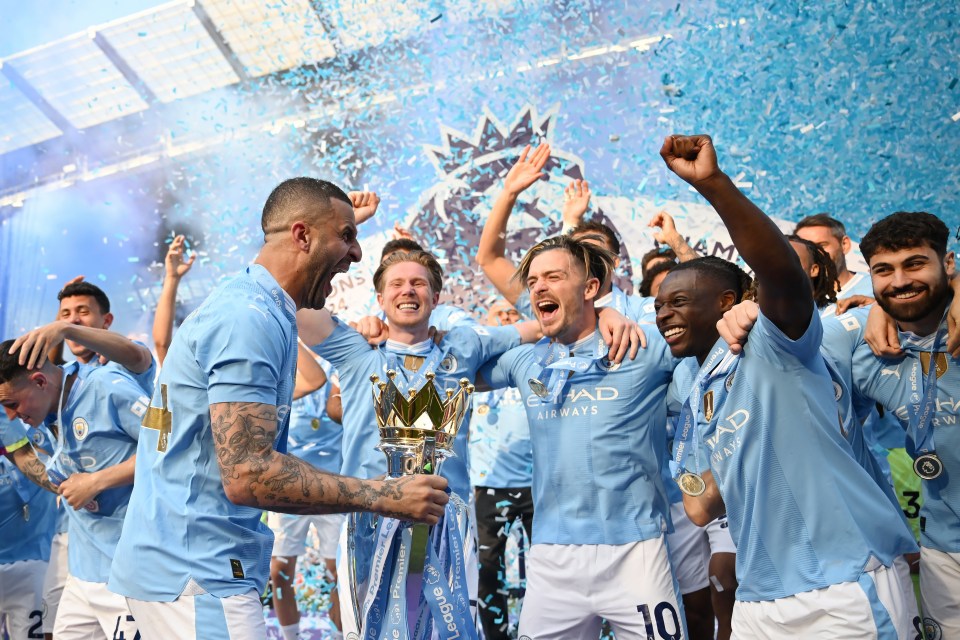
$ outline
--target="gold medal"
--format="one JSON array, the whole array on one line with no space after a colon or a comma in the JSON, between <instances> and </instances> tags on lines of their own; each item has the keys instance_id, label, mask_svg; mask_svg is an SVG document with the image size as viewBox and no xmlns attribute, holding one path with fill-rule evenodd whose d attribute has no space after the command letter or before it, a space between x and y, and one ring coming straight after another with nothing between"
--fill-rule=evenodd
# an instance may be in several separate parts
<instances>
[{"instance_id":1,"label":"gold medal","mask_svg":"<svg viewBox=\"0 0 960 640\"><path fill-rule=\"evenodd\" d=\"M677 479L677 483L684 494L694 497L702 495L705 491L706 487L705 482L701 476L690 472L683 472Z\"/></svg>"},{"instance_id":2,"label":"gold medal","mask_svg":"<svg viewBox=\"0 0 960 640\"><path fill-rule=\"evenodd\" d=\"M318 430L320 426L320 420L317 418L313 418L310 423L313 430Z\"/></svg>"},{"instance_id":3,"label":"gold medal","mask_svg":"<svg viewBox=\"0 0 960 640\"><path fill-rule=\"evenodd\" d=\"M483 415L487 415L485 414L489 413L490 409L489 405L485 404L480 404L477 408L477 414L482 416Z\"/></svg>"},{"instance_id":4,"label":"gold medal","mask_svg":"<svg viewBox=\"0 0 960 640\"><path fill-rule=\"evenodd\" d=\"M714 398L712 390L706 393L703 397L703 408L705 420L709 423L712 419L714 412Z\"/></svg>"},{"instance_id":5,"label":"gold medal","mask_svg":"<svg viewBox=\"0 0 960 640\"><path fill-rule=\"evenodd\" d=\"M939 378L947 372L949 362L946 353L938 352L934 358L936 369L936 377ZM924 376L927 375L930 365L931 353L927 352L922 352L919 354Z\"/></svg>"}]
</instances>

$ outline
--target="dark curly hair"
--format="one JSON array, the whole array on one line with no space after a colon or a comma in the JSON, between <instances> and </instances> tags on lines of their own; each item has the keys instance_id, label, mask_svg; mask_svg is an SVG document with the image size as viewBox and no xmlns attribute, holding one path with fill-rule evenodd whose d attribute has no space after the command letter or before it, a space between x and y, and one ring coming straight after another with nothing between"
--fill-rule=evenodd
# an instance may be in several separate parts
<instances>
[{"instance_id":1,"label":"dark curly hair","mask_svg":"<svg viewBox=\"0 0 960 640\"><path fill-rule=\"evenodd\" d=\"M830 304L836 303L837 299L838 282L836 266L830 257L819 245L794 235L788 235L787 238L790 242L799 244L804 246L812 262L819 267L818 274L811 279L815 304L819 308L823 308Z\"/></svg>"},{"instance_id":2,"label":"dark curly hair","mask_svg":"<svg viewBox=\"0 0 960 640\"><path fill-rule=\"evenodd\" d=\"M896 212L873 224L860 242L860 250L868 264L876 253L883 251L896 251L926 245L933 249L941 259L946 255L949 238L949 230L944 222L934 215L926 212Z\"/></svg>"}]
</instances>

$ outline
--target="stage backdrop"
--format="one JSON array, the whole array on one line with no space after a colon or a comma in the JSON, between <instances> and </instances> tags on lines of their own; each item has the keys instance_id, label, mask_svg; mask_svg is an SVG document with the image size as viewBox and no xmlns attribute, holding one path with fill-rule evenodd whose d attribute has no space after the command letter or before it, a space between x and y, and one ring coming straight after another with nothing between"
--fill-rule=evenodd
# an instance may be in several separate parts
<instances>
[{"instance_id":1,"label":"stage backdrop","mask_svg":"<svg viewBox=\"0 0 960 640\"><path fill-rule=\"evenodd\" d=\"M162 275L161 261L173 233L185 233L200 258L181 286L182 317L221 279L250 263L260 242L259 209L272 188L284 178L305 174L330 179L349 189L376 189L383 198L380 214L361 229L365 260L337 281L330 306L350 317L370 310L372 273L383 242L397 222L438 253L450 279L444 298L473 308L486 305L493 293L473 263L480 227L507 170L525 144L548 140L555 151L548 177L525 194L510 224L510 255L558 229L562 190L572 178L587 178L595 195L589 215L611 221L625 240L620 282L627 286L640 280L634 260L654 245L645 224L661 208L673 213L681 229L703 253L738 258L709 207L664 167L657 154L664 136L676 132L713 134L722 166L746 193L788 230L799 217L824 210L844 220L855 239L877 218L898 210L927 210L957 227L960 178L960 47L957 3L897 2L871 3L611 2L383 2L362 32L345 17L352 2L322 3L344 52L336 58L163 106L165 154L144 154L140 167L73 180L0 211L0 327L7 338L54 318L57 292L66 280L80 274L104 288L113 300L118 331L148 335ZM130 115L109 132L90 133L91 145L124 147L142 124ZM3 171L24 174L50 160L50 144L40 158L2 159Z\"/></svg>"}]
</instances>

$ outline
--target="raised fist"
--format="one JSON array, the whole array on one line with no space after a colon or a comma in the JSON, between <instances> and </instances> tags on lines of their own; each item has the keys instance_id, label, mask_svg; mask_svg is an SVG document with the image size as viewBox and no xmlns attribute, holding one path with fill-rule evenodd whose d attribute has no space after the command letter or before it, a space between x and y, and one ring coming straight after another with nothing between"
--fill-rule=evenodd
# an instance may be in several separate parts
<instances>
[{"instance_id":1,"label":"raised fist","mask_svg":"<svg viewBox=\"0 0 960 640\"><path fill-rule=\"evenodd\" d=\"M687 182L694 186L699 183L723 174L719 168L715 151L711 138L706 135L700 135L686 136L674 135L666 138L660 152L661 157L671 170Z\"/></svg>"}]
</instances>

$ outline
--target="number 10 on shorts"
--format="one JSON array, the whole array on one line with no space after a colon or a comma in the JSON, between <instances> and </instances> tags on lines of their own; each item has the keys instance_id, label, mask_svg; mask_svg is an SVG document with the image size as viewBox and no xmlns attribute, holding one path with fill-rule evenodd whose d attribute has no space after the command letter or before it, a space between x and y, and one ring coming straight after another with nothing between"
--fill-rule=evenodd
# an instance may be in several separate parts
<instances>
[{"instance_id":1,"label":"number 10 on shorts","mask_svg":"<svg viewBox=\"0 0 960 640\"><path fill-rule=\"evenodd\" d=\"M647 640L682 640L682 629L677 611L671 603L664 601L655 606L652 618L648 604L637 605L637 611L643 616L646 630ZM654 632L654 622L656 623L656 636ZM671 633L668 628L673 630Z\"/></svg>"}]
</instances>

